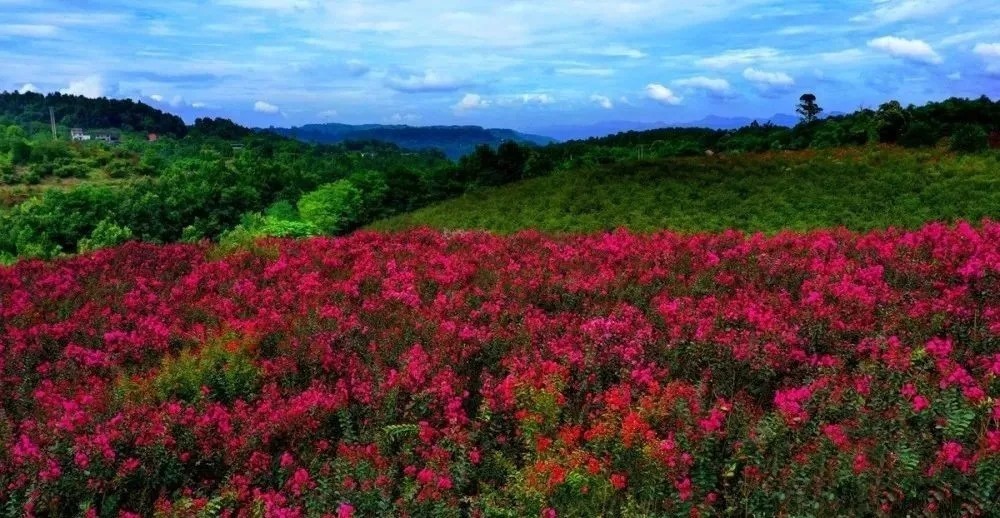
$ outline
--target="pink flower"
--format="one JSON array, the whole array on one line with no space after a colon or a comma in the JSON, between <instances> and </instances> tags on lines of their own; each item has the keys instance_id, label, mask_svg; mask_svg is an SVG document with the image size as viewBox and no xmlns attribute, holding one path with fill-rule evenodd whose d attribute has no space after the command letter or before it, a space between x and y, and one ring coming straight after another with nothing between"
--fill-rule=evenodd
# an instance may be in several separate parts
<instances>
[{"instance_id":1,"label":"pink flower","mask_svg":"<svg viewBox=\"0 0 1000 518\"><path fill-rule=\"evenodd\" d=\"M355 509L350 503L346 502L341 502L337 508L337 518L353 518Z\"/></svg>"},{"instance_id":2,"label":"pink flower","mask_svg":"<svg viewBox=\"0 0 1000 518\"><path fill-rule=\"evenodd\" d=\"M675 483L675 486L679 493L680 501L686 501L690 499L693 495L693 484L690 478L684 478L684 479Z\"/></svg>"},{"instance_id":3,"label":"pink flower","mask_svg":"<svg viewBox=\"0 0 1000 518\"><path fill-rule=\"evenodd\" d=\"M917 395L913 397L912 404L913 410L915 413L919 413L928 408L930 404L927 398L921 395Z\"/></svg>"}]
</instances>

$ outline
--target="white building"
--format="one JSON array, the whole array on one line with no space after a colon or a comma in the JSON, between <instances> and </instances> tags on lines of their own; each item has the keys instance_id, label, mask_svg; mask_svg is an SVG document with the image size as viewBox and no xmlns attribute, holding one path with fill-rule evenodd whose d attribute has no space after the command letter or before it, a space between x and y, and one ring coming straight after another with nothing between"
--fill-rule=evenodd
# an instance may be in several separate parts
<instances>
[{"instance_id":1,"label":"white building","mask_svg":"<svg viewBox=\"0 0 1000 518\"><path fill-rule=\"evenodd\" d=\"M86 134L82 128L72 128L70 131L71 136L71 140L76 141L87 141L91 140L91 135Z\"/></svg>"}]
</instances>

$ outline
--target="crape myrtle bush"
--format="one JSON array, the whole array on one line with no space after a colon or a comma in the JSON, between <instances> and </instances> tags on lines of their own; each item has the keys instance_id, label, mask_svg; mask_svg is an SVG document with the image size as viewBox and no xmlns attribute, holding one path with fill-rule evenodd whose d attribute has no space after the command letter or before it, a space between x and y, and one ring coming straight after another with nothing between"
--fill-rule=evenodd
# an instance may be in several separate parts
<instances>
[{"instance_id":1,"label":"crape myrtle bush","mask_svg":"<svg viewBox=\"0 0 1000 518\"><path fill-rule=\"evenodd\" d=\"M341 239L269 240L227 255L206 246L131 244L54 262L31 260L0 268L0 497L6 516L425 516L928 515L991 514L1000 485L1000 223L986 222L858 234L843 230L779 235L628 233L553 238L528 231L504 238L484 233L358 233Z\"/></svg>"}]
</instances>

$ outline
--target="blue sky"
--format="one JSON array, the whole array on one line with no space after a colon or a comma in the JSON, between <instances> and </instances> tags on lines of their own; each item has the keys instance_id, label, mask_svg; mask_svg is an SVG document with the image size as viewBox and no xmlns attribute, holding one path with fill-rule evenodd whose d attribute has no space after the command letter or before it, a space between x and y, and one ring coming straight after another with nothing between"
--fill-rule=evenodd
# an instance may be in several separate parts
<instances>
[{"instance_id":1,"label":"blue sky","mask_svg":"<svg viewBox=\"0 0 1000 518\"><path fill-rule=\"evenodd\" d=\"M711 114L760 117L792 112L799 93L813 91L828 111L848 111L892 99L917 103L954 96L1000 96L1000 2L993 0L898 0L814 1L738 0L507 1L463 0L232 0L106 1L0 0L0 90L58 91L139 99L185 117L226 116L245 124L285 126L314 122L442 124L477 124L525 129L613 120L683 122Z\"/></svg>"}]
</instances>

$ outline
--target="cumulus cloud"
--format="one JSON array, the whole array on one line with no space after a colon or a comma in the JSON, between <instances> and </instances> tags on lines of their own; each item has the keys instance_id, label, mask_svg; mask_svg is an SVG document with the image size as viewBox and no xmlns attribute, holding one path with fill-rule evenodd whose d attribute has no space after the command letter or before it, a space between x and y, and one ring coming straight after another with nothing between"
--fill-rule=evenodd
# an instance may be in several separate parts
<instances>
[{"instance_id":1,"label":"cumulus cloud","mask_svg":"<svg viewBox=\"0 0 1000 518\"><path fill-rule=\"evenodd\" d=\"M21 94L30 93L40 93L40 91L34 84L30 83L26 83L16 91Z\"/></svg>"},{"instance_id":2,"label":"cumulus cloud","mask_svg":"<svg viewBox=\"0 0 1000 518\"><path fill-rule=\"evenodd\" d=\"M454 112L465 112L471 110L485 108L489 106L490 102L478 94L468 93L463 96L463 97L458 103L453 106Z\"/></svg>"},{"instance_id":3,"label":"cumulus cloud","mask_svg":"<svg viewBox=\"0 0 1000 518\"><path fill-rule=\"evenodd\" d=\"M159 102L163 102L164 98L162 95L158 94L153 94L148 97L152 100L159 103Z\"/></svg>"},{"instance_id":4,"label":"cumulus cloud","mask_svg":"<svg viewBox=\"0 0 1000 518\"><path fill-rule=\"evenodd\" d=\"M385 83L388 88L405 93L442 92L456 91L466 85L466 83L440 74L432 70L428 70L420 74L392 75L387 77Z\"/></svg>"},{"instance_id":5,"label":"cumulus cloud","mask_svg":"<svg viewBox=\"0 0 1000 518\"><path fill-rule=\"evenodd\" d=\"M323 119L330 119L334 118L338 116L338 111L334 109L328 109L322 111L318 113L318 116Z\"/></svg>"},{"instance_id":6,"label":"cumulus cloud","mask_svg":"<svg viewBox=\"0 0 1000 518\"><path fill-rule=\"evenodd\" d=\"M612 109L614 106L612 101L609 97L595 94L590 97L590 101L605 109Z\"/></svg>"},{"instance_id":7,"label":"cumulus cloud","mask_svg":"<svg viewBox=\"0 0 1000 518\"><path fill-rule=\"evenodd\" d=\"M693 77L674 81L675 86L696 90L702 90L710 93L716 96L729 96L732 92L731 85L725 79L719 78L711 78L702 76Z\"/></svg>"},{"instance_id":8,"label":"cumulus cloud","mask_svg":"<svg viewBox=\"0 0 1000 518\"><path fill-rule=\"evenodd\" d=\"M105 91L102 78L96 74L77 81L72 81L67 88L60 90L60 94L75 95L92 98L104 97Z\"/></svg>"},{"instance_id":9,"label":"cumulus cloud","mask_svg":"<svg viewBox=\"0 0 1000 518\"><path fill-rule=\"evenodd\" d=\"M930 45L921 40L915 39L908 39L892 36L885 36L868 41L868 46L873 49L883 52L891 56L908 61L929 64L939 64L944 61L933 49Z\"/></svg>"},{"instance_id":10,"label":"cumulus cloud","mask_svg":"<svg viewBox=\"0 0 1000 518\"><path fill-rule=\"evenodd\" d=\"M780 54L778 50L770 47L757 47L755 48L730 50L718 55L696 60L695 64L699 66L715 69L720 69L729 68L735 66L743 66L775 58Z\"/></svg>"},{"instance_id":11,"label":"cumulus cloud","mask_svg":"<svg viewBox=\"0 0 1000 518\"><path fill-rule=\"evenodd\" d=\"M646 86L646 95L648 98L665 105L677 105L681 103L682 97L677 96L673 91L661 84L651 83Z\"/></svg>"},{"instance_id":12,"label":"cumulus cloud","mask_svg":"<svg viewBox=\"0 0 1000 518\"><path fill-rule=\"evenodd\" d=\"M264 101L256 101L254 105L254 111L261 113L270 114L275 114L280 111L279 107Z\"/></svg>"},{"instance_id":13,"label":"cumulus cloud","mask_svg":"<svg viewBox=\"0 0 1000 518\"><path fill-rule=\"evenodd\" d=\"M744 70L743 77L747 80L763 87L774 87L781 88L793 86L795 83L794 78L783 72L768 72L749 67Z\"/></svg>"},{"instance_id":14,"label":"cumulus cloud","mask_svg":"<svg viewBox=\"0 0 1000 518\"><path fill-rule=\"evenodd\" d=\"M207 108L209 104L202 102L195 102L191 103L191 108L200 109Z\"/></svg>"}]
</instances>

